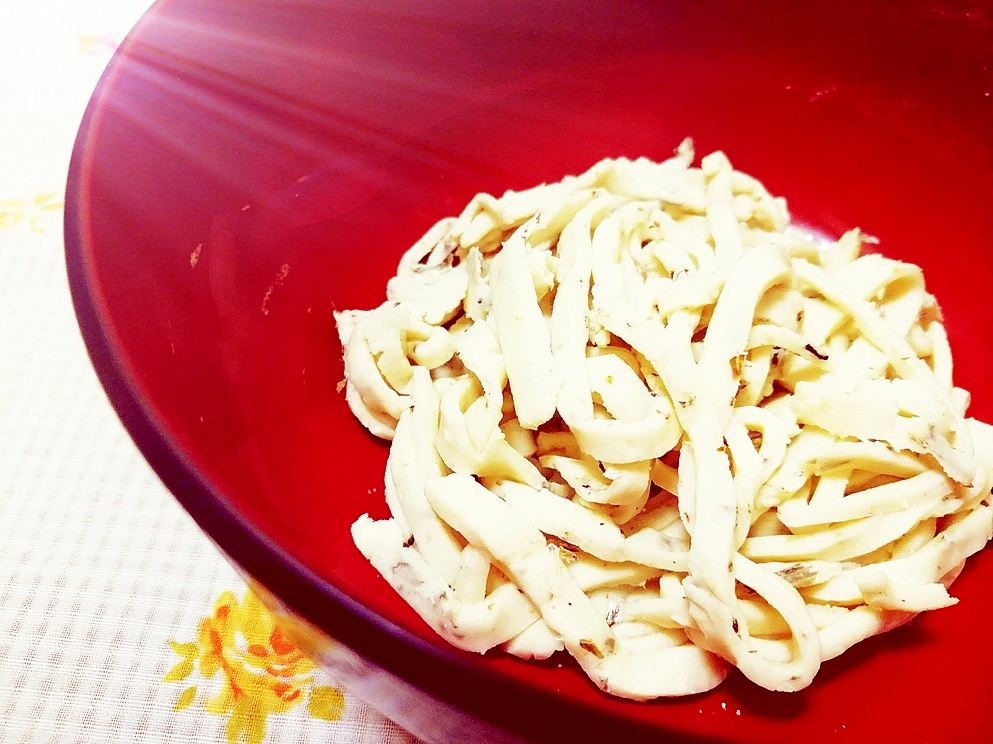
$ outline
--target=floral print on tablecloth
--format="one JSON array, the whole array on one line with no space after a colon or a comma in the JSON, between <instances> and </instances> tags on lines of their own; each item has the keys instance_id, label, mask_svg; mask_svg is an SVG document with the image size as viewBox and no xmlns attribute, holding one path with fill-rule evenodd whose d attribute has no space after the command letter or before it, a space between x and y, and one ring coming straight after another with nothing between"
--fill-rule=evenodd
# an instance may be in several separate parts
<instances>
[{"instance_id":1,"label":"floral print on tablecloth","mask_svg":"<svg viewBox=\"0 0 993 744\"><path fill-rule=\"evenodd\" d=\"M199 623L195 640L169 644L181 660L164 676L167 682L188 682L193 678L203 681L220 679L212 693L203 694L194 683L184 688L177 698L176 710L184 710L200 700L206 712L227 717L226 735L230 743L261 744L265 737L268 717L286 712L305 704L309 716L327 721L338 721L344 713L345 700L341 690L316 680L315 665L288 641L275 623L273 617L249 589L240 602L232 591L225 591L215 602L213 612Z\"/></svg>"}]
</instances>

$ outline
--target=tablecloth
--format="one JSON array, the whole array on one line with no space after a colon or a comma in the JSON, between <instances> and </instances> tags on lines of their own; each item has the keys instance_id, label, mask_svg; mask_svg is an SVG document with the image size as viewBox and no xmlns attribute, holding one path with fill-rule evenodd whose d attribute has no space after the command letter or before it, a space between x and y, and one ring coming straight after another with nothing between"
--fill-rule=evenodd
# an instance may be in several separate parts
<instances>
[{"instance_id":1,"label":"tablecloth","mask_svg":"<svg viewBox=\"0 0 993 744\"><path fill-rule=\"evenodd\" d=\"M86 103L114 49L148 6L150 0L30 0L0 7L0 419L0 739L1 743L82 742L415 742L411 736L341 690L286 640L239 576L158 481L120 425L91 368L72 310L65 272L62 232L63 195L73 140Z\"/></svg>"}]
</instances>

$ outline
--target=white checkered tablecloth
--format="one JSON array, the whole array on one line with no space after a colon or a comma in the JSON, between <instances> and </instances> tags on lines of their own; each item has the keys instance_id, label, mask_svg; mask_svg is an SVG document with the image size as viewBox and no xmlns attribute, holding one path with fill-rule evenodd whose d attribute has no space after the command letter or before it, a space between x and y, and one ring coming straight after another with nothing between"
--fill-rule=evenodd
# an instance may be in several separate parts
<instances>
[{"instance_id":1,"label":"white checkered tablecloth","mask_svg":"<svg viewBox=\"0 0 993 744\"><path fill-rule=\"evenodd\" d=\"M158 481L123 430L92 371L73 315L65 274L62 235L62 200L72 144L84 107L113 50L147 6L149 0L29 0L0 8L0 472L0 740L1 744L56 742L414 742L411 736L339 690L284 640L233 570ZM259 660L279 660L294 674L274 677Z\"/></svg>"}]
</instances>

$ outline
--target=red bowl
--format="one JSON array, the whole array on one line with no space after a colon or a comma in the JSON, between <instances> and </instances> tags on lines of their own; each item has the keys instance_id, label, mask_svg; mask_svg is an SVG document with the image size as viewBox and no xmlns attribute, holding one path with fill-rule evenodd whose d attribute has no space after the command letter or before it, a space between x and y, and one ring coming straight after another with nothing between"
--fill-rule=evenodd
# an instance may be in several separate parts
<instances>
[{"instance_id":1,"label":"red bowl","mask_svg":"<svg viewBox=\"0 0 993 744\"><path fill-rule=\"evenodd\" d=\"M855 225L880 238L882 252L920 264L943 308L957 363L957 383L973 392L973 416L993 420L993 208L993 6L954 1L890 3L601 2L579 9L566 2L162 0L144 17L114 57L91 102L77 140L66 199L66 247L74 303L92 361L121 419L157 473L209 536L291 620L297 639L360 696L424 737L439 740L786 740L976 741L993 728L989 693L993 649L990 554L975 556L953 590L962 602L862 644L824 667L811 688L792 694L766 692L734 674L712 693L637 704L604 696L569 662L536 663L460 652L439 641L358 554L348 528L362 512L385 517L382 489L386 446L364 433L336 388L343 375L332 310L377 305L401 252L439 218L457 213L478 190L498 193L579 172L606 156L666 158L685 135L694 137L699 153L723 148L734 164L788 199L795 219L832 235Z\"/></svg>"}]
</instances>

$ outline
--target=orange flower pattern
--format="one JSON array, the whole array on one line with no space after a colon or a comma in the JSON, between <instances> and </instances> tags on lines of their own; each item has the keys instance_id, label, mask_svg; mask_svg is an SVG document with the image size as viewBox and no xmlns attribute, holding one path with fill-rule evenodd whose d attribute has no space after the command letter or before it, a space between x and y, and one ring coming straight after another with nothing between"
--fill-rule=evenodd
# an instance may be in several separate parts
<instances>
[{"instance_id":1,"label":"orange flower pattern","mask_svg":"<svg viewBox=\"0 0 993 744\"><path fill-rule=\"evenodd\" d=\"M231 590L222 593L215 602L213 613L200 621L195 641L181 643L171 640L170 645L180 659L164 677L167 682L186 681L197 671L202 679L213 679L220 673L221 686L219 691L207 697L203 704L206 712L227 717L226 736L230 744L262 744L266 734L268 716L287 712L306 701L308 715L327 721L340 720L344 712L344 694L335 687L317 684L315 678L316 665L302 654L281 632L271 614L250 590L246 590L243 600L239 601ZM179 694L175 706L176 710L188 709L201 696L196 685L189 685Z\"/></svg>"}]
</instances>

